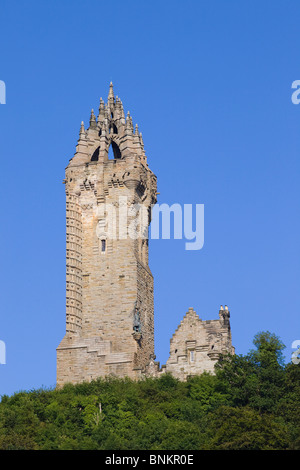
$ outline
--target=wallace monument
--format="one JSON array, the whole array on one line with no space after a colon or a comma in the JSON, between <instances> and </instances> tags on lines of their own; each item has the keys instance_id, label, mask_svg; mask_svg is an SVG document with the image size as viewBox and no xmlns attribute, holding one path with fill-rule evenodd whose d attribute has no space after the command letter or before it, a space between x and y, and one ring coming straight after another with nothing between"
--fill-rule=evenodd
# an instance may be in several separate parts
<instances>
[{"instance_id":1,"label":"wallace monument","mask_svg":"<svg viewBox=\"0 0 300 470\"><path fill-rule=\"evenodd\" d=\"M92 109L88 129L81 125L76 151L65 171L66 213L66 333L57 349L57 385L83 382L110 375L138 379L144 376L158 376L168 371L180 380L207 371L213 372L215 363L221 353L235 353L231 341L230 314L227 306L220 307L218 319L202 321L193 309L189 309L170 340L170 355L165 365L161 366L155 361L154 342L154 319L153 278L148 262L148 236L128 236L130 218L126 216L132 207L142 205L147 215L142 232L147 232L151 219L151 208L156 203L157 191L157 179L148 166L142 136L129 113L125 116L122 101L114 95L113 86L111 82L106 104L101 98L97 119ZM109 207L114 214L115 226L107 231L107 213Z\"/></svg>"}]
</instances>

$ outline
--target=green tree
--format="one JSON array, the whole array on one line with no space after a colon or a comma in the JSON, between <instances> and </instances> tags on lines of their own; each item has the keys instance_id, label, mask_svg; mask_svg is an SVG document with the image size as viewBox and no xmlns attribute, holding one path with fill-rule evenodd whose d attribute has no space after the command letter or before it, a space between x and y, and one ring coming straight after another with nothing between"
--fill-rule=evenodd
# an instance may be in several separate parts
<instances>
[{"instance_id":1,"label":"green tree","mask_svg":"<svg viewBox=\"0 0 300 470\"><path fill-rule=\"evenodd\" d=\"M245 356L229 355L221 357L216 366L216 374L219 382L217 388L228 396L228 402L233 406L250 406L261 411L274 411L277 402L283 394L284 366L282 352L284 346L277 336L268 332L263 332L256 335L253 342L257 349L251 351Z\"/></svg>"},{"instance_id":2,"label":"green tree","mask_svg":"<svg viewBox=\"0 0 300 470\"><path fill-rule=\"evenodd\" d=\"M284 382L284 363L282 350L283 351L285 346L277 336L267 331L256 334L253 342L257 349L250 351L250 356L251 360L254 365L258 379L259 386L255 394L251 396L250 403L253 407L262 411L274 411L279 400L284 392L283 386Z\"/></svg>"},{"instance_id":3,"label":"green tree","mask_svg":"<svg viewBox=\"0 0 300 470\"><path fill-rule=\"evenodd\" d=\"M287 424L289 435L290 449L296 450L300 450L300 365L291 363L286 366L284 377L283 392L281 397L277 404L276 409L277 414L283 418Z\"/></svg>"},{"instance_id":4,"label":"green tree","mask_svg":"<svg viewBox=\"0 0 300 470\"><path fill-rule=\"evenodd\" d=\"M257 393L259 386L259 381L255 366L251 360L251 356L233 355L223 355L215 366L217 380L216 389L218 391L227 397L227 404L234 406L247 406L251 400L252 397Z\"/></svg>"},{"instance_id":5,"label":"green tree","mask_svg":"<svg viewBox=\"0 0 300 470\"><path fill-rule=\"evenodd\" d=\"M247 407L241 408L225 407L221 407L210 415L208 420L209 424L207 431L207 442L204 448L212 450L283 450L288 448L287 430L285 425L276 421L272 415L268 414L261 414L257 411Z\"/></svg>"}]
</instances>

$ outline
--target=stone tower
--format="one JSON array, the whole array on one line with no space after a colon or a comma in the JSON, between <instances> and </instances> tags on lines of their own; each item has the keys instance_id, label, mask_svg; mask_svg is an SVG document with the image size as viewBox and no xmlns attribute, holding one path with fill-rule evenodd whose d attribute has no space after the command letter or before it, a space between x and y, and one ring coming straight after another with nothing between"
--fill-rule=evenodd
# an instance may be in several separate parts
<instances>
[{"instance_id":1,"label":"stone tower","mask_svg":"<svg viewBox=\"0 0 300 470\"><path fill-rule=\"evenodd\" d=\"M154 354L153 278L148 263L148 227L151 217L151 206L156 203L156 178L148 166L141 134L128 112L126 120L121 100L114 96L113 87L111 82L107 104L101 98L97 119L92 109L87 131L82 122L76 151L65 170L66 208L66 334L57 349L57 385L87 381L100 376L114 375L139 378Z\"/></svg>"}]
</instances>

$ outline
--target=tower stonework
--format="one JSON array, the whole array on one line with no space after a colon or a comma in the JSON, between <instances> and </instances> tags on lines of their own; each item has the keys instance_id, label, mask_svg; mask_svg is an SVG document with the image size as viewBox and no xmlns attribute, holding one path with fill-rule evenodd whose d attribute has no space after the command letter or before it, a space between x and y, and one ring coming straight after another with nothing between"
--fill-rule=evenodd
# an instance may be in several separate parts
<instances>
[{"instance_id":1,"label":"tower stonework","mask_svg":"<svg viewBox=\"0 0 300 470\"><path fill-rule=\"evenodd\" d=\"M191 307L170 340L170 357L162 367L155 361L154 346L154 319L153 278L148 261L148 230L151 219L151 209L156 202L157 190L156 177L148 166L142 136L136 124L134 128L130 113L125 117L122 101L114 93L111 82L106 104L101 98L97 119L92 109L88 128L81 124L76 151L65 171L66 213L66 333L57 349L57 386L90 381L99 377L113 376L137 379L147 376L157 377L167 372L182 380L205 371L214 373L214 366L221 354L235 354L231 341L230 313L227 307L219 309L219 319L202 321Z\"/></svg>"},{"instance_id":2,"label":"tower stonework","mask_svg":"<svg viewBox=\"0 0 300 470\"><path fill-rule=\"evenodd\" d=\"M66 334L57 349L57 385L60 386L68 382L76 383L90 380L102 376L115 375L121 377L139 378L154 354L153 277L148 264L148 239L147 232L151 217L151 206L156 203L156 177L148 166L141 134L136 124L135 129L130 114L125 118L122 101L114 95L113 86L111 82L107 104L101 98L97 120L92 109L88 130L82 122L75 154L68 164L65 173L66 207ZM140 205L146 212L147 220L140 224L141 236L135 236ZM110 159L110 149L113 155Z\"/></svg>"}]
</instances>

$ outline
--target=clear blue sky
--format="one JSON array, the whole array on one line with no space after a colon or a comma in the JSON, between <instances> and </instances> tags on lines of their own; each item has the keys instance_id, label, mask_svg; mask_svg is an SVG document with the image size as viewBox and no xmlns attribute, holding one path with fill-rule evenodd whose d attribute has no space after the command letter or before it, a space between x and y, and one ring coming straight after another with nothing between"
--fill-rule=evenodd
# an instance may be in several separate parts
<instances>
[{"instance_id":1,"label":"clear blue sky","mask_svg":"<svg viewBox=\"0 0 300 470\"><path fill-rule=\"evenodd\" d=\"M0 395L41 387L54 387L56 378L56 349L65 332L65 217L64 170L75 149L81 120L88 122L91 108L98 109L100 97L107 98L110 80L142 133L149 165L158 177L159 203L205 204L205 244L201 251L186 251L182 240L152 240L150 246L150 264L155 280L155 341L157 360L164 364L168 358L170 338L189 307L193 307L202 319L217 319L220 304L228 304L231 314L233 343L238 354L248 353L256 332L268 330L280 337L286 346L286 358L290 361L292 341L300 339L299 318L300 295L299 291L300 265L299 239L300 107L291 102L291 83L300 78L299 56L300 46L299 26L300 2L292 0L235 0L135 1L71 0L43 1L1 0L1 46L0 79L6 82L8 103L0 105L1 219L1 265L0 274L1 298L0 339L7 344L7 364L0 366Z\"/></svg>"}]
</instances>

